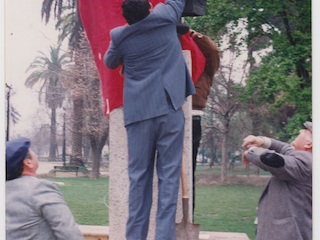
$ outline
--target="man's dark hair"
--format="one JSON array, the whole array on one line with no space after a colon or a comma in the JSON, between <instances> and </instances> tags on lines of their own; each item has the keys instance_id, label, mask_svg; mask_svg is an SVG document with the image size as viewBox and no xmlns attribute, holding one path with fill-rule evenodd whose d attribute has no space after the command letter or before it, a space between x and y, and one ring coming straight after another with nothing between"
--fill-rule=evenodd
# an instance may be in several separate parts
<instances>
[{"instance_id":1,"label":"man's dark hair","mask_svg":"<svg viewBox=\"0 0 320 240\"><path fill-rule=\"evenodd\" d=\"M150 14L150 4L148 0L124 0L122 4L122 13L128 24L130 25L142 20Z\"/></svg>"}]
</instances>

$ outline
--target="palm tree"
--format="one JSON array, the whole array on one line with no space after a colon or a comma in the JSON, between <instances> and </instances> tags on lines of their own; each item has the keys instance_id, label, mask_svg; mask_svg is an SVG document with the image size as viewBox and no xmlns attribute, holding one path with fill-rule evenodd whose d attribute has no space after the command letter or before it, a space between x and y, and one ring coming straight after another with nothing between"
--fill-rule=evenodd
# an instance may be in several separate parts
<instances>
[{"instance_id":1,"label":"palm tree","mask_svg":"<svg viewBox=\"0 0 320 240\"><path fill-rule=\"evenodd\" d=\"M56 26L56 28L61 30L61 34L59 36L59 42L63 41L67 36L69 39L69 47L72 52L77 52L81 48L79 44L84 32L78 9L78 0L43 0L41 12L41 15L47 24L50 19L51 14L52 10L54 14L54 18L58 20ZM84 105L84 100L82 94L75 94L72 96L73 108L72 135L72 152L70 161L70 165L84 165L83 161L82 152L83 134L82 132L84 115L83 111ZM81 85L81 80L74 77L73 81L75 85ZM76 66L80 62L77 58L75 53L75 59L74 59Z\"/></svg>"},{"instance_id":2,"label":"palm tree","mask_svg":"<svg viewBox=\"0 0 320 240\"><path fill-rule=\"evenodd\" d=\"M51 124L50 139L49 160L56 160L56 109L61 107L63 102L64 98L65 89L61 83L63 76L64 66L70 61L66 54L59 55L60 51L60 45L56 48L50 47L50 55L48 58L43 52L39 52L39 55L35 59L30 65L26 71L33 71L28 77L25 82L25 86L32 88L36 83L40 82L41 85L39 93L39 102L41 103L44 98L45 103L51 110Z\"/></svg>"},{"instance_id":3,"label":"palm tree","mask_svg":"<svg viewBox=\"0 0 320 240\"><path fill-rule=\"evenodd\" d=\"M10 97L14 94L10 91L12 91L12 87L7 84L6 85L6 121L7 125L6 130L6 141L9 141L10 139L10 124L11 122L14 124L18 122L21 116L17 110L13 107L10 101Z\"/></svg>"}]
</instances>

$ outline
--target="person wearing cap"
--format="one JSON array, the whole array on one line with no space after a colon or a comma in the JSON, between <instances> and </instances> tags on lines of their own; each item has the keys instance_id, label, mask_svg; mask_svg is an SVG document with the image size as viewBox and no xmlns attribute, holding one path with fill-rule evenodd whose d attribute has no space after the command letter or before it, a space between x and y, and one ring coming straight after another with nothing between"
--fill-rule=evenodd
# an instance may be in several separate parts
<instances>
[{"instance_id":1,"label":"person wearing cap","mask_svg":"<svg viewBox=\"0 0 320 240\"><path fill-rule=\"evenodd\" d=\"M84 239L82 234L76 222L61 193L54 183L36 177L36 172L39 165L38 157L30 147L30 140L26 138L21 138L6 142L6 181L5 185L6 191L6 239L11 240L23 239L42 240L79 240Z\"/></svg>"},{"instance_id":2,"label":"person wearing cap","mask_svg":"<svg viewBox=\"0 0 320 240\"><path fill-rule=\"evenodd\" d=\"M312 240L312 122L305 122L305 129L301 129L298 136L289 144L270 138L250 135L244 138L242 146L247 149L243 154L242 158L245 163L251 163L272 174L270 179L260 198L257 210L257 233L256 240Z\"/></svg>"}]
</instances>

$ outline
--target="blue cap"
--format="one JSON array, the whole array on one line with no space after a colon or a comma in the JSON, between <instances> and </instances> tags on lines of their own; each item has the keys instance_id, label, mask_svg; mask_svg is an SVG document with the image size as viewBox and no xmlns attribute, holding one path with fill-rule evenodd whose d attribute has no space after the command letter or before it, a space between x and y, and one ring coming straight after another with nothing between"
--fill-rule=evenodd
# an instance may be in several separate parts
<instances>
[{"instance_id":1,"label":"blue cap","mask_svg":"<svg viewBox=\"0 0 320 240\"><path fill-rule=\"evenodd\" d=\"M13 172L18 165L20 163L24 160L30 146L30 140L27 138L17 138L19 139L8 141L6 143L6 173L9 174Z\"/></svg>"}]
</instances>

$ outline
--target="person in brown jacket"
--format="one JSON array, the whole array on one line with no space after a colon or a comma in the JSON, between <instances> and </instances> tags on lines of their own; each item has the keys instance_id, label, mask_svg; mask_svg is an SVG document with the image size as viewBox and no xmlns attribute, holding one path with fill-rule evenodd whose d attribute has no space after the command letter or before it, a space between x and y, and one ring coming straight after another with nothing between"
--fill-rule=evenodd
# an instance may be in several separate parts
<instances>
[{"instance_id":1,"label":"person in brown jacket","mask_svg":"<svg viewBox=\"0 0 320 240\"><path fill-rule=\"evenodd\" d=\"M195 179L196 161L201 138L202 131L201 126L201 117L204 113L203 110L206 106L208 96L210 92L210 89L213 83L213 79L214 75L217 71L220 65L220 61L219 52L218 48L214 41L209 37L205 35L200 34L193 30L189 28L189 34L194 41L197 45L203 54L206 60L205 68L203 72L195 83L196 94L192 95L192 138L193 146L192 150L193 168L193 213L195 206Z\"/></svg>"}]
</instances>

